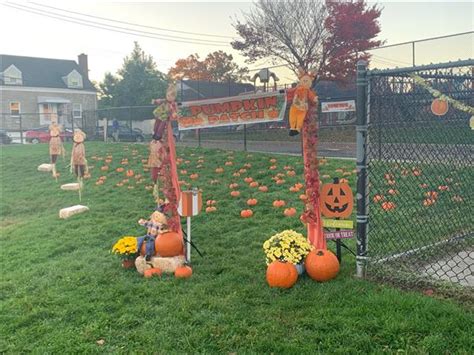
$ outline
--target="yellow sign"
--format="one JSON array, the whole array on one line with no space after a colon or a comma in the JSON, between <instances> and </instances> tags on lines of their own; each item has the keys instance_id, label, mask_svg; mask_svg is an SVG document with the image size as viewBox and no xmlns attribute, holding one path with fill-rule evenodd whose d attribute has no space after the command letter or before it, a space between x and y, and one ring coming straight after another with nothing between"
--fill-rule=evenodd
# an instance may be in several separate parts
<instances>
[{"instance_id":1,"label":"yellow sign","mask_svg":"<svg viewBox=\"0 0 474 355\"><path fill-rule=\"evenodd\" d=\"M353 227L353 221L351 220L344 220L326 219L324 218L322 219L323 223L323 227L329 228L333 228L352 229Z\"/></svg>"}]
</instances>

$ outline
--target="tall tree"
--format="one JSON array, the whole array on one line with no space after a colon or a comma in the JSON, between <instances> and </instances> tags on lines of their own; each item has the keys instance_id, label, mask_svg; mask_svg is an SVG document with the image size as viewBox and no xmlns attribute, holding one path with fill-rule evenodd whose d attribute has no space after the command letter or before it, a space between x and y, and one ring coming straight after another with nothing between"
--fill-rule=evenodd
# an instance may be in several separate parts
<instances>
[{"instance_id":1,"label":"tall tree","mask_svg":"<svg viewBox=\"0 0 474 355\"><path fill-rule=\"evenodd\" d=\"M378 46L382 43L374 39L381 30L378 21L381 11L376 5L369 7L364 0L337 1L295 0L278 1L264 0L258 0L253 11L244 15L245 22L238 21L233 25L242 39L231 42L233 48L241 51L249 63L262 59L271 59L274 63L281 62L286 63L296 73L299 67L308 70L317 70L317 80L325 79L347 80L354 74L357 60L362 58L369 59L368 49Z\"/></svg>"},{"instance_id":2,"label":"tall tree","mask_svg":"<svg viewBox=\"0 0 474 355\"><path fill-rule=\"evenodd\" d=\"M99 98L99 108L105 108L112 107L116 106L115 102L116 100L116 87L118 82L118 78L110 73L111 72L106 72L103 81L98 84Z\"/></svg>"},{"instance_id":3,"label":"tall tree","mask_svg":"<svg viewBox=\"0 0 474 355\"><path fill-rule=\"evenodd\" d=\"M118 71L116 77L107 72L100 86L100 107L115 106L134 106L149 105L152 99L158 97L164 97L167 85L167 79L165 75L158 70L152 56L145 53L136 41L133 50L129 56L125 57L123 65Z\"/></svg>"},{"instance_id":4,"label":"tall tree","mask_svg":"<svg viewBox=\"0 0 474 355\"><path fill-rule=\"evenodd\" d=\"M204 61L201 61L198 53L189 55L187 58L176 60L174 67L170 68L168 74L169 77L175 80L187 79L192 80L210 80L210 76L206 66L205 67Z\"/></svg>"},{"instance_id":5,"label":"tall tree","mask_svg":"<svg viewBox=\"0 0 474 355\"><path fill-rule=\"evenodd\" d=\"M248 80L248 69L240 67L233 61L233 57L232 55L220 50L208 54L204 60L200 60L199 55L193 54L184 59L180 59L176 62L174 67L169 70L168 75L175 80L185 79L198 80L208 80L216 82L233 81L241 81Z\"/></svg>"}]
</instances>

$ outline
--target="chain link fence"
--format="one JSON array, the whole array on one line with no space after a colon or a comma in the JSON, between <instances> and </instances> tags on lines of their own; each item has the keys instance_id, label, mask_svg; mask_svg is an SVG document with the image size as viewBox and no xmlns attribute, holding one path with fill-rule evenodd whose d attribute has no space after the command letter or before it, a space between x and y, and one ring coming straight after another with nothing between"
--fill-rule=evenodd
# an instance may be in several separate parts
<instances>
[{"instance_id":1,"label":"chain link fence","mask_svg":"<svg viewBox=\"0 0 474 355\"><path fill-rule=\"evenodd\" d=\"M432 88L464 105L474 107L474 59L437 65L380 71L366 71L361 63L358 68L358 154L357 161L359 173L358 184L358 274L398 283L400 286L415 285L461 285L471 296L474 283L474 142L474 131L469 127L472 114L449 105L446 114L437 116L432 111L434 97L425 87L414 80L412 75L416 75Z\"/></svg>"}]
</instances>

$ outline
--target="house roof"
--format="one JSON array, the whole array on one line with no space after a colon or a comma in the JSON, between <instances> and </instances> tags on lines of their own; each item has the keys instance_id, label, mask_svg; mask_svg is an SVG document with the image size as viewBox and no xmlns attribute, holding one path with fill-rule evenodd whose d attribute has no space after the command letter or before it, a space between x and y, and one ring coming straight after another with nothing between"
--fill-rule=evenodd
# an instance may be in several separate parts
<instances>
[{"instance_id":1,"label":"house roof","mask_svg":"<svg viewBox=\"0 0 474 355\"><path fill-rule=\"evenodd\" d=\"M252 92L255 90L253 85L245 83L225 82L223 83L206 81L188 80L182 80L177 83L178 89L182 96L177 95L180 101L187 101L234 96L238 95L244 92Z\"/></svg>"},{"instance_id":2,"label":"house roof","mask_svg":"<svg viewBox=\"0 0 474 355\"><path fill-rule=\"evenodd\" d=\"M11 66L12 64L22 72L23 86L32 87L59 88L68 89L67 84L63 81L63 77L68 75L71 71L75 70L82 75L83 83L83 88L74 90L96 90L93 85L79 66L74 60L53 59L8 55L4 55L0 54L0 72L2 72ZM0 84L5 85L3 81L0 78Z\"/></svg>"}]
</instances>

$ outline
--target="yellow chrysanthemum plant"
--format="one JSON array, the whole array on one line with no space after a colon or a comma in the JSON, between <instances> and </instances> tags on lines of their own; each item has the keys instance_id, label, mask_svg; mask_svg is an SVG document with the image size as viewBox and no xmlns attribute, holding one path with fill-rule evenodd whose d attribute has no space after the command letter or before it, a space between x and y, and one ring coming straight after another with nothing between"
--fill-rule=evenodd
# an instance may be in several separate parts
<instances>
[{"instance_id":1,"label":"yellow chrysanthemum plant","mask_svg":"<svg viewBox=\"0 0 474 355\"><path fill-rule=\"evenodd\" d=\"M138 255L138 247L137 238L132 236L124 236L116 242L112 249L112 253L119 255L123 260L131 260L135 259Z\"/></svg>"},{"instance_id":2,"label":"yellow chrysanthemum plant","mask_svg":"<svg viewBox=\"0 0 474 355\"><path fill-rule=\"evenodd\" d=\"M264 242L263 247L266 257L266 261L267 265L277 260L294 264L294 265L301 264L313 247L311 245L303 235L292 230L285 230L274 235L266 241Z\"/></svg>"}]
</instances>

